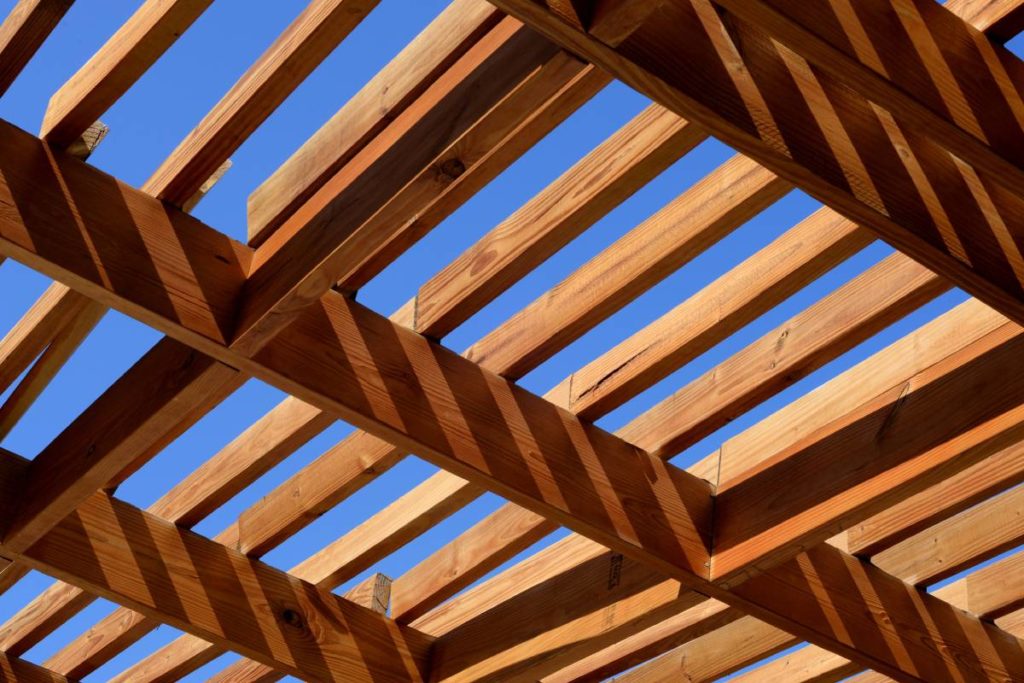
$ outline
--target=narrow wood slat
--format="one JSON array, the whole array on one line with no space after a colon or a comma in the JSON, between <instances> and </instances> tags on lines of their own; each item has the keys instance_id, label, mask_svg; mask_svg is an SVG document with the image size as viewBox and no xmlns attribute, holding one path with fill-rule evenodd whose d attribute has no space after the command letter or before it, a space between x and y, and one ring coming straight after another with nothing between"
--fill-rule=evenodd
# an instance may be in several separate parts
<instances>
[{"instance_id":1,"label":"narrow wood slat","mask_svg":"<svg viewBox=\"0 0 1024 683\"><path fill-rule=\"evenodd\" d=\"M520 377L590 329L596 321L606 318L657 282L678 269L790 190L788 184L744 157L738 156L724 164L617 241L467 350L466 357L487 367L502 368L503 376Z\"/></svg>"},{"instance_id":2,"label":"narrow wood slat","mask_svg":"<svg viewBox=\"0 0 1024 683\"><path fill-rule=\"evenodd\" d=\"M704 132L660 107L654 106L646 109L563 174L420 288L417 298L416 330L432 337L443 337L526 273L606 214L658 174L706 138Z\"/></svg>"},{"instance_id":3,"label":"narrow wood slat","mask_svg":"<svg viewBox=\"0 0 1024 683\"><path fill-rule=\"evenodd\" d=\"M69 146L116 102L208 7L212 0L146 0L90 60L53 95L46 110L40 135L53 145L62 148Z\"/></svg>"},{"instance_id":4,"label":"narrow wood slat","mask_svg":"<svg viewBox=\"0 0 1024 683\"><path fill-rule=\"evenodd\" d=\"M585 416L598 415L619 404L639 386L649 386L693 359L870 243L871 237L860 228L829 211L821 211L814 214L677 306L564 381L571 409Z\"/></svg>"},{"instance_id":5,"label":"narrow wood slat","mask_svg":"<svg viewBox=\"0 0 1024 683\"><path fill-rule=\"evenodd\" d=\"M251 134L359 23L377 4L379 0L312 0L305 8L179 145L143 186L142 190L181 207L198 192L203 184Z\"/></svg>"},{"instance_id":6,"label":"narrow wood slat","mask_svg":"<svg viewBox=\"0 0 1024 683\"><path fill-rule=\"evenodd\" d=\"M51 341L26 374L0 407L0 439L6 437L56 375L102 318L107 309L94 301L86 300L76 317L56 333Z\"/></svg>"},{"instance_id":7,"label":"narrow wood slat","mask_svg":"<svg viewBox=\"0 0 1024 683\"><path fill-rule=\"evenodd\" d=\"M53 283L47 289L11 330L0 341L0 391L5 391L21 374L25 372L61 331L69 327L76 318L91 307L90 299L60 283Z\"/></svg>"},{"instance_id":8,"label":"narrow wood slat","mask_svg":"<svg viewBox=\"0 0 1024 683\"><path fill-rule=\"evenodd\" d=\"M0 95L4 94L70 8L74 0L18 0L0 26Z\"/></svg>"},{"instance_id":9,"label":"narrow wood slat","mask_svg":"<svg viewBox=\"0 0 1024 683\"><path fill-rule=\"evenodd\" d=\"M456 0L448 5L425 29L382 69L283 164L251 193L248 200L248 239L251 246L258 246L317 190L413 102L432 83L501 19L501 13L484 0Z\"/></svg>"},{"instance_id":10,"label":"narrow wood slat","mask_svg":"<svg viewBox=\"0 0 1024 683\"><path fill-rule=\"evenodd\" d=\"M874 564L914 585L924 587L957 574L975 564L1018 546L1024 538L1024 488L1017 488L985 501L918 534L872 557Z\"/></svg>"}]
</instances>

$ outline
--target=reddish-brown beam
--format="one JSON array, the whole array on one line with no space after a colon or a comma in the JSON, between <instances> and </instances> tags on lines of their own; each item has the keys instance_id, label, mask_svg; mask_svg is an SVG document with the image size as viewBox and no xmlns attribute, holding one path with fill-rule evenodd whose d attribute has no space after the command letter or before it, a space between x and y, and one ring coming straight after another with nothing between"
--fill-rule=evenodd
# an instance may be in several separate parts
<instances>
[{"instance_id":1,"label":"reddish-brown beam","mask_svg":"<svg viewBox=\"0 0 1024 683\"><path fill-rule=\"evenodd\" d=\"M1019 254L1021 198L1004 187L1009 172L997 178L955 160L927 134L933 129L911 125L896 112L886 112L749 24L731 16L724 20L708 0L674 0L665 3L627 40L615 49L572 27L533 0L494 0L495 4L690 120L843 213L1019 322L1024 322L1024 263ZM961 35L971 35L974 61L993 48L988 40L951 15L962 26ZM974 97L970 104L976 109L986 103ZM971 137L975 151L980 142Z\"/></svg>"},{"instance_id":2,"label":"reddish-brown beam","mask_svg":"<svg viewBox=\"0 0 1024 683\"><path fill-rule=\"evenodd\" d=\"M730 583L750 574L752 568L768 568L781 548L822 542L850 522L865 518L1015 443L1024 437L1022 391L1011 378L1014 355L1024 349L1020 326L1010 322L952 357L912 377L909 381L868 401L814 434L810 443L799 442L750 468L744 475L720 485L716 496L715 533L712 575L716 581ZM985 396L985 400L951 404L941 395L948 391L962 392L961 396Z\"/></svg>"},{"instance_id":3,"label":"reddish-brown beam","mask_svg":"<svg viewBox=\"0 0 1024 683\"><path fill-rule=\"evenodd\" d=\"M245 378L241 373L173 340L165 338L139 361L35 458L28 469L24 486L26 493L18 510L8 518L3 538L4 546L18 553L25 550L91 493L103 487L122 470L153 455L182 432L195 419L238 387Z\"/></svg>"},{"instance_id":4,"label":"reddish-brown beam","mask_svg":"<svg viewBox=\"0 0 1024 683\"><path fill-rule=\"evenodd\" d=\"M97 491L17 559L22 562L194 634L302 678L315 680L422 681L431 639L410 628L400 626L369 609L340 598L210 540ZM2 451L2 487L9 492L19 486L19 473L28 463Z\"/></svg>"},{"instance_id":5,"label":"reddish-brown beam","mask_svg":"<svg viewBox=\"0 0 1024 683\"><path fill-rule=\"evenodd\" d=\"M74 0L18 0L0 27L0 95L7 90L70 8Z\"/></svg>"},{"instance_id":6,"label":"reddish-brown beam","mask_svg":"<svg viewBox=\"0 0 1024 683\"><path fill-rule=\"evenodd\" d=\"M410 331L334 293L300 315L299 323L259 354L259 360L244 358L215 340L219 333L209 300L196 298L196 292L230 293L241 280L237 260L248 256L247 248L80 163L61 159L55 166L39 141L10 127L0 130L12 139L3 160L5 183L0 198L22 209L0 221L0 249L191 342L238 367L407 449L523 501L601 538L603 542L630 549L648 548L676 571L704 572L710 494L705 483L638 451L631 446ZM94 250L67 249L82 238L79 225L93 226L99 220L104 230L89 232ZM538 447L545 453L545 472L522 454ZM131 280L100 276L98 268L111 274L130 264L134 271ZM130 202L135 210L128 215L110 210L119 202ZM58 220L61 208L77 210L76 219ZM183 317L175 300L203 315ZM18 186L18 176L36 179L30 187ZM651 481L636 460L660 475ZM219 274L229 279L225 284L209 278ZM38 209L44 199L51 199L42 215ZM323 354L308 351L326 343ZM225 248L236 258L222 260ZM56 172L64 183L53 186Z\"/></svg>"}]
</instances>

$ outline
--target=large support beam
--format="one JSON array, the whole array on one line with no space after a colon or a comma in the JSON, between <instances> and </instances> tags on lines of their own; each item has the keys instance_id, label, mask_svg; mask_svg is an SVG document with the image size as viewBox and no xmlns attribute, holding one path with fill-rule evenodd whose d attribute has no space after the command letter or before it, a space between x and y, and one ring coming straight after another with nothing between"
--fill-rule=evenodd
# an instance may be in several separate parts
<instances>
[{"instance_id":1,"label":"large support beam","mask_svg":"<svg viewBox=\"0 0 1024 683\"><path fill-rule=\"evenodd\" d=\"M650 550L666 570L695 576L706 572L710 493L704 482L660 461L565 411L353 302L331 292L253 360L228 349L221 324L244 280L240 267L250 250L192 219L73 160L53 155L41 142L10 127L2 127L0 140L10 152L2 162L6 186L0 189L0 200L15 208L0 223L0 249L178 337L240 369L438 463L493 487L502 494L541 508L556 519L591 533L613 546ZM325 351L310 357L309 349L318 347ZM93 248L79 248L85 239Z\"/></svg>"},{"instance_id":2,"label":"large support beam","mask_svg":"<svg viewBox=\"0 0 1024 683\"><path fill-rule=\"evenodd\" d=\"M35 139L6 126L0 132L12 154L3 157L1 199L14 208L0 219L0 250L147 321L243 370L473 481L673 577L749 609L782 628L799 628L818 643L848 651L838 634L818 623L808 630L788 605L744 591L742 595L702 580L708 559L706 534L711 501L707 485L447 350L333 292L325 295L252 359L229 349L218 321L231 310L242 281L239 264L249 258L249 250L187 217L76 162L56 158ZM977 409L955 422L940 427L934 440L992 433L971 452L977 458L1017 427L1020 416L1006 403L1004 393L1014 389L1013 380L981 402L974 388L950 381L945 400L961 404L967 389ZM992 641L991 650L963 652L973 668L1016 671L1024 664L1003 656L1004 665L989 656L1007 646L1003 635L982 624L971 635ZM873 650L852 656L909 681L916 673L890 651ZM1016 349L1014 336L981 353L993 373ZM768 573L780 585L796 591L794 572ZM935 634L942 648L964 649L954 634ZM1001 409L1006 414L980 427L973 422ZM90 249L67 249L88 237ZM925 644L920 656L937 657ZM120 202L132 211L110 211Z\"/></svg>"},{"instance_id":3,"label":"large support beam","mask_svg":"<svg viewBox=\"0 0 1024 683\"><path fill-rule=\"evenodd\" d=\"M408 627L402 627L372 611L247 557L238 552L97 491L23 553L15 553L19 561L191 633L302 678L315 680L422 681L431 639ZM0 452L0 491L15 497L27 462L8 452ZM9 554L12 549L0 544L0 550Z\"/></svg>"},{"instance_id":4,"label":"large support beam","mask_svg":"<svg viewBox=\"0 0 1024 683\"><path fill-rule=\"evenodd\" d=\"M708 0L665 0L630 37L615 48L564 21L544 3L533 0L493 0L496 5L722 139L853 220L871 228L889 242L1019 322L1024 322L1024 261L1021 254L1022 173L1016 158L1004 159L978 137L966 131L945 110L937 113L934 94L924 106L921 82L907 96L899 85L850 58L851 68L823 72L816 53L807 58L742 19L721 12ZM910 35L901 26L891 31L896 50L905 53L916 75L931 76L926 67L952 70L957 83L978 78L964 96L955 86L954 112L992 110L982 130L999 129L1002 152L1012 156L1024 136L1012 110L1021 106L1016 77L1020 61L935 3L915 2L924 19L912 27L944 38L946 43L922 59ZM836 31L849 16L835 16L832 7L850 4L794 3L815 16L821 31ZM856 4L858 16L876 11L893 14L887 0L870 0ZM934 131L947 132L941 145L927 135ZM766 5L730 1L730 7ZM829 45L829 56L839 49Z\"/></svg>"}]
</instances>

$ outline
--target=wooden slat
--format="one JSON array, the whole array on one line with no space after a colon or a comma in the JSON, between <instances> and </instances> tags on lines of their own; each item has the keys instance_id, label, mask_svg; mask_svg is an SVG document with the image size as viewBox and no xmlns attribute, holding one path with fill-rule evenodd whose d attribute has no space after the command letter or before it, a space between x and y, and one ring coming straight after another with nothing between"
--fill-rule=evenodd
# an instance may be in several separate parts
<instances>
[{"instance_id":1,"label":"wooden slat","mask_svg":"<svg viewBox=\"0 0 1024 683\"><path fill-rule=\"evenodd\" d=\"M945 480L935 486L911 497L850 528L844 532L846 546L855 554L869 556L933 525L949 511L959 512L999 492L1024 482L1024 443L1017 443Z\"/></svg>"},{"instance_id":2,"label":"wooden slat","mask_svg":"<svg viewBox=\"0 0 1024 683\"><path fill-rule=\"evenodd\" d=\"M248 237L250 246L258 246L315 192L400 114L431 84L501 19L501 13L484 0L455 0L346 104L267 179L250 194L248 201Z\"/></svg>"},{"instance_id":3,"label":"wooden slat","mask_svg":"<svg viewBox=\"0 0 1024 683\"><path fill-rule=\"evenodd\" d=\"M564 381L564 390L569 393L569 407L587 417L601 414L619 404L639 386L649 386L693 359L870 243L870 236L858 227L828 211L821 211L814 214L677 306Z\"/></svg>"},{"instance_id":4,"label":"wooden slat","mask_svg":"<svg viewBox=\"0 0 1024 683\"><path fill-rule=\"evenodd\" d=\"M505 18L446 72L267 239L256 251L246 287L246 297L233 346L250 355L308 304L314 302L335 280L354 288L368 279L365 272L378 270L437 223L423 213L443 217L461 203L457 198L464 184L477 188L476 174L464 174L493 148L491 140L504 138L544 102L588 69L512 18ZM476 144L460 146L454 144L470 132ZM474 131L481 118L483 131Z\"/></svg>"},{"instance_id":5,"label":"wooden slat","mask_svg":"<svg viewBox=\"0 0 1024 683\"><path fill-rule=\"evenodd\" d=\"M999 158L976 148L982 143L966 134L956 139L973 149L952 148L984 169L975 171L967 162L957 163L928 136L933 130L960 130L940 117L937 126L919 126L894 116L838 82L834 73L825 74L754 27L732 17L723 19L708 0L675 0L666 3L619 48L612 49L560 20L556 14L532 0L495 0L495 4L674 111L706 127L715 136L748 155L852 219L877 231L885 239L1019 322L1024 322L1024 288L1020 276L1018 205L1021 199L1003 188L1015 182L1021 171L1011 164L994 178L987 163ZM1008 111L1003 93L994 85L989 64L999 62L1012 71L1019 62L947 12L942 26L959 34L949 49L965 48L973 63L981 63L990 101L970 95L973 109L992 104L994 117ZM820 29L831 31L839 24L828 16ZM885 94L899 97L899 88L886 86ZM865 7L875 8L888 0L871 0ZM905 46L910 38L901 37L897 45ZM807 12L823 12L815 3ZM925 4L932 20L932 3ZM742 4L729 2L739 12Z\"/></svg>"},{"instance_id":6,"label":"wooden slat","mask_svg":"<svg viewBox=\"0 0 1024 683\"><path fill-rule=\"evenodd\" d=\"M496 680L507 681L535 681L546 672L559 669L564 663L615 641L704 601L704 596L685 590L659 573L578 536L570 536L415 622L417 628L440 637L432 659L432 680L440 681Z\"/></svg>"},{"instance_id":7,"label":"wooden slat","mask_svg":"<svg viewBox=\"0 0 1024 683\"><path fill-rule=\"evenodd\" d=\"M563 174L420 288L417 298L416 330L433 337L442 338L510 285L594 223L706 138L706 133L660 107L647 108Z\"/></svg>"},{"instance_id":8,"label":"wooden slat","mask_svg":"<svg viewBox=\"0 0 1024 683\"><path fill-rule=\"evenodd\" d=\"M666 683L679 680L710 681L730 674L748 665L752 661L790 647L795 639L791 636L751 617L744 617L711 633L704 635L641 667L612 679L617 683ZM769 643L771 647L764 649L760 646Z\"/></svg>"},{"instance_id":9,"label":"wooden slat","mask_svg":"<svg viewBox=\"0 0 1024 683\"><path fill-rule=\"evenodd\" d=\"M379 0L312 0L307 6L211 110L143 186L142 190L181 207L199 191L202 185L250 135L360 22L377 4Z\"/></svg>"},{"instance_id":10,"label":"wooden slat","mask_svg":"<svg viewBox=\"0 0 1024 683\"><path fill-rule=\"evenodd\" d=\"M53 95L45 113L40 135L53 145L62 148L69 146L78 138L118 100L207 8L213 0L146 0L90 60Z\"/></svg>"},{"instance_id":11,"label":"wooden slat","mask_svg":"<svg viewBox=\"0 0 1024 683\"><path fill-rule=\"evenodd\" d=\"M74 0L19 0L0 26L0 94L4 94L60 21L72 4Z\"/></svg>"},{"instance_id":12,"label":"wooden slat","mask_svg":"<svg viewBox=\"0 0 1024 683\"><path fill-rule=\"evenodd\" d=\"M679 268L790 190L787 183L740 155L718 168L521 311L468 349L465 356L487 367L502 368L503 376L520 377L580 336L594 325Z\"/></svg>"},{"instance_id":13,"label":"wooden slat","mask_svg":"<svg viewBox=\"0 0 1024 683\"><path fill-rule=\"evenodd\" d=\"M0 341L0 391L6 391L22 373L26 371L61 331L69 327L79 315L91 308L90 299L60 283L53 283L47 289L11 330Z\"/></svg>"},{"instance_id":14,"label":"wooden slat","mask_svg":"<svg viewBox=\"0 0 1024 683\"><path fill-rule=\"evenodd\" d=\"M894 254L699 377L630 423L622 433L624 438L663 458L672 457L769 397L778 393L854 346L948 289L948 283L903 255Z\"/></svg>"},{"instance_id":15,"label":"wooden slat","mask_svg":"<svg viewBox=\"0 0 1024 683\"><path fill-rule=\"evenodd\" d=\"M106 312L106 308L91 300L86 299L77 316L56 333L47 347L36 360L26 374L0 407L0 439L6 437L93 329Z\"/></svg>"},{"instance_id":16,"label":"wooden slat","mask_svg":"<svg viewBox=\"0 0 1024 683\"><path fill-rule=\"evenodd\" d=\"M914 585L925 586L957 574L973 565L1020 545L1024 537L1024 488L1017 488L981 503L872 557L874 564Z\"/></svg>"}]
</instances>

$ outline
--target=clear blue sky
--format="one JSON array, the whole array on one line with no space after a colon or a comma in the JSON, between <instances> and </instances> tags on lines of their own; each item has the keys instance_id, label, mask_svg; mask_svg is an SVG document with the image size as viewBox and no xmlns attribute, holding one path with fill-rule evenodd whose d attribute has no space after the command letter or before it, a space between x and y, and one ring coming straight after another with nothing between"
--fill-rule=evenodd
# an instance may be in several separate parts
<instances>
[{"instance_id":1,"label":"clear blue sky","mask_svg":"<svg viewBox=\"0 0 1024 683\"><path fill-rule=\"evenodd\" d=\"M131 184L140 185L303 7L306 0L219 0L103 118L111 132L89 162ZM234 156L234 166L195 212L201 220L244 241L246 197L445 6L444 0L382 0L381 4ZM428 278L646 106L646 100L624 86L613 83L359 293L361 301L387 315L408 299ZM540 393L661 315L808 215L818 205L795 191L529 375L521 383ZM444 340L452 349L463 350L732 155L730 149L711 140L694 151ZM39 451L158 339L156 332L117 313L109 313L2 446L30 458ZM0 116L35 134L49 98L128 17L140 0L78 0L58 29L0 103ZM117 496L142 507L150 504L284 398L280 392L253 379L121 486ZM614 430L709 368L888 255L890 248L877 243L599 423ZM284 570L313 553L428 477L434 468L412 456L264 558ZM952 291L677 457L675 462L683 467L709 453L718 443L963 300L964 294ZM196 527L199 532L213 536L252 503L348 433L352 427L339 422ZM395 578L498 506L501 500L488 495L381 562L375 569ZM49 283L45 278L9 260L0 267L0 333L12 327ZM101 599L26 654L28 659L40 663L115 607ZM179 632L164 626L85 680L105 680L176 637ZM0 599L0 621L5 621L52 581L35 572ZM187 680L203 680L234 659L226 655ZM15 0L0 0L0 12L6 15Z\"/></svg>"}]
</instances>

